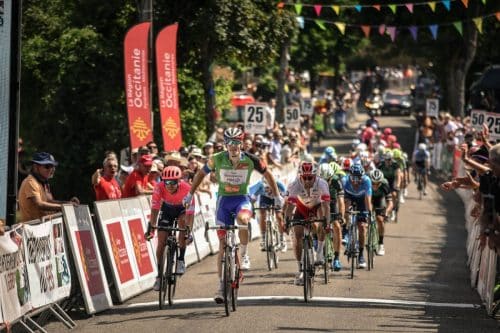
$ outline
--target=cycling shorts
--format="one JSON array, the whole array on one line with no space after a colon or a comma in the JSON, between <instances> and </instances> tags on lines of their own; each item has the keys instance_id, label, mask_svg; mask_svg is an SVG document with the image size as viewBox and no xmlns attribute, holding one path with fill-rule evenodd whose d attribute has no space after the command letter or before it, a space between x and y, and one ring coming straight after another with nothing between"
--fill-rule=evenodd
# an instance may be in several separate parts
<instances>
[{"instance_id":1,"label":"cycling shorts","mask_svg":"<svg viewBox=\"0 0 500 333\"><path fill-rule=\"evenodd\" d=\"M383 207L379 208L375 207L374 209L376 217L377 216L384 216L385 218L386 214L386 207Z\"/></svg>"},{"instance_id":2,"label":"cycling shorts","mask_svg":"<svg viewBox=\"0 0 500 333\"><path fill-rule=\"evenodd\" d=\"M416 172L421 173L419 174L424 174L426 170L425 161L417 161L415 162L416 168Z\"/></svg>"},{"instance_id":3,"label":"cycling shorts","mask_svg":"<svg viewBox=\"0 0 500 333\"><path fill-rule=\"evenodd\" d=\"M319 208L320 208L321 204L318 204L312 207L305 206L301 201L297 201L296 204L296 209L293 218L296 219L306 219L312 217L318 217L317 214Z\"/></svg>"},{"instance_id":4,"label":"cycling shorts","mask_svg":"<svg viewBox=\"0 0 500 333\"><path fill-rule=\"evenodd\" d=\"M186 208L182 205L170 205L163 202L160 211L158 222L159 220L158 225L161 226L166 227L173 226L175 220L180 218L180 217L186 213Z\"/></svg>"},{"instance_id":5,"label":"cycling shorts","mask_svg":"<svg viewBox=\"0 0 500 333\"><path fill-rule=\"evenodd\" d=\"M351 205L352 205L356 206L356 210L361 212L358 216L358 221L361 222L366 222L368 216L368 212L365 206L365 201L364 197L359 198L357 197L350 196L346 194L345 199L349 201L350 201Z\"/></svg>"},{"instance_id":6,"label":"cycling shorts","mask_svg":"<svg viewBox=\"0 0 500 333\"><path fill-rule=\"evenodd\" d=\"M262 208L270 207L274 207L274 198L269 197L264 195L260 195L259 200L259 207Z\"/></svg>"},{"instance_id":7,"label":"cycling shorts","mask_svg":"<svg viewBox=\"0 0 500 333\"><path fill-rule=\"evenodd\" d=\"M218 225L234 225L236 216L243 211L247 212L252 216L252 206L249 197L246 195L237 195L233 196L219 196L217 203L216 216L216 220ZM218 230L217 233L219 235L219 239L225 235L225 230Z\"/></svg>"}]
</instances>

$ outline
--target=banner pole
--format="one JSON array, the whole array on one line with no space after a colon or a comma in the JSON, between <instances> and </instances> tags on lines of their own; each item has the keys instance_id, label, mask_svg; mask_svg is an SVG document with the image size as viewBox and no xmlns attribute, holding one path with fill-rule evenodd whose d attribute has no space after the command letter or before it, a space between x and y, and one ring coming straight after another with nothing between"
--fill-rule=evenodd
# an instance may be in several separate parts
<instances>
[{"instance_id":1,"label":"banner pole","mask_svg":"<svg viewBox=\"0 0 500 333\"><path fill-rule=\"evenodd\" d=\"M21 79L20 70L21 58L20 54L21 36L22 0L18 0L12 2L11 43L10 74L9 113L9 129L7 187L7 200L6 215L7 225L12 225L16 223L17 200L17 187L18 149L19 124L20 104L20 83Z\"/></svg>"}]
</instances>

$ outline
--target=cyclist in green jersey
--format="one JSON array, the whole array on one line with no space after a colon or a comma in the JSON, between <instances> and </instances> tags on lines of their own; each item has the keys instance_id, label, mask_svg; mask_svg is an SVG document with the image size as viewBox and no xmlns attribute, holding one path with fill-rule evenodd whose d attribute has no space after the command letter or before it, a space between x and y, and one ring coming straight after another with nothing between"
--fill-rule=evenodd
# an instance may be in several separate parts
<instances>
[{"instance_id":1,"label":"cyclist in green jersey","mask_svg":"<svg viewBox=\"0 0 500 333\"><path fill-rule=\"evenodd\" d=\"M401 186L399 194L399 200L400 204L405 202L404 198L403 193L406 188L407 184L406 180L405 173L407 169L407 163L403 157L402 151L397 148L392 150L394 162L398 164L400 168L401 172Z\"/></svg>"},{"instance_id":2,"label":"cyclist in green jersey","mask_svg":"<svg viewBox=\"0 0 500 333\"><path fill-rule=\"evenodd\" d=\"M385 227L384 221L386 216L388 216L391 212L393 207L391 191L390 190L389 185L383 174L380 170L376 169L370 172L370 177L372 181L372 201L377 223L377 227L379 236L379 242L376 253L381 256L385 255L384 241Z\"/></svg>"},{"instance_id":3,"label":"cyclist in green jersey","mask_svg":"<svg viewBox=\"0 0 500 333\"><path fill-rule=\"evenodd\" d=\"M394 211L397 211L399 206L399 191L401 182L402 174L400 167L393 159L393 154L391 150L385 152L383 156L383 161L379 164L378 168L383 174L389 185L392 195L394 207ZM392 218L394 221L396 216L394 213Z\"/></svg>"},{"instance_id":4,"label":"cyclist in green jersey","mask_svg":"<svg viewBox=\"0 0 500 333\"><path fill-rule=\"evenodd\" d=\"M204 167L200 169L194 177L191 189L184 199L184 203L191 203L192 196L207 174L214 171L218 184L218 194L216 214L216 223L222 225L234 225L234 216L239 224L247 225L252 215L252 209L250 199L248 195L248 187L252 171L256 170L264 176L270 187L274 200L274 205L279 207L283 206L283 200L279 194L279 190L273 175L267 167L264 161L256 156L242 151L242 145L244 134L240 128L228 128L224 133L224 139L228 150L214 154L209 158ZM223 289L221 269L221 261L224 247L225 231L217 230L220 243L217 263L218 273L220 280L219 287L214 299L218 304L223 302ZM250 261L247 254L248 230L240 229L239 234L242 260L241 269L246 270L250 268Z\"/></svg>"},{"instance_id":5,"label":"cyclist in green jersey","mask_svg":"<svg viewBox=\"0 0 500 333\"><path fill-rule=\"evenodd\" d=\"M333 221L333 245L334 257L332 262L330 263L335 271L340 271L342 266L339 257L342 234L341 229L341 222L343 221L343 217L345 213L344 192L342 181L342 177L346 174L341 170L339 165L333 162L331 163L326 163L320 164L319 171L320 177L327 181L330 193L330 207L331 221Z\"/></svg>"}]
</instances>

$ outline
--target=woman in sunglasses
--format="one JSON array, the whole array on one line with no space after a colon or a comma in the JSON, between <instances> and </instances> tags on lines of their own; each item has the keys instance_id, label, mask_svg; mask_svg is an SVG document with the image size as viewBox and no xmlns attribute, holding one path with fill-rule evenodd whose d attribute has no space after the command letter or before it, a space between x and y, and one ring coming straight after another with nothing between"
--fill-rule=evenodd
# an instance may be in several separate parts
<instances>
[{"instance_id":1,"label":"woman in sunglasses","mask_svg":"<svg viewBox=\"0 0 500 333\"><path fill-rule=\"evenodd\" d=\"M317 171L314 162L310 162L302 161L299 167L299 173L296 179L288 185L287 191L288 195L288 203L285 211L285 215L288 220L291 217L298 219L307 219L311 217L321 218L325 218L327 225L330 223L330 193L327 181L321 178L316 176ZM295 278L295 285L303 285L303 278L301 270L302 240L304 233L304 226L294 226L295 244L294 252L297 262L298 272ZM320 223L315 223L314 228L318 236L318 244L316 260L316 264L321 265L324 263L323 250L325 235L323 227Z\"/></svg>"},{"instance_id":2,"label":"woman in sunglasses","mask_svg":"<svg viewBox=\"0 0 500 333\"><path fill-rule=\"evenodd\" d=\"M359 245L360 252L359 253L358 268L366 268L367 265L363 253L365 242L365 236L367 228L367 218L369 218L369 214L372 210L372 203L371 199L372 195L372 186L370 178L366 176L362 164L356 163L351 165L350 170L350 174L343 178L344 196L346 203L346 207L352 206L352 204L356 204L357 210L361 212L358 217Z\"/></svg>"},{"instance_id":3,"label":"woman in sunglasses","mask_svg":"<svg viewBox=\"0 0 500 333\"><path fill-rule=\"evenodd\" d=\"M187 227L191 231L194 215L195 206L193 197L186 207L183 203L184 198L192 187L186 182L182 180L182 172L178 166L166 166L162 173L162 181L155 186L152 197L151 211L151 215L147 233L152 237L154 233L151 228L157 225L157 220L160 226L168 226L172 224L175 219L177 219L179 228L183 228ZM184 274L185 270L185 266L184 257L186 249L186 232L179 232L179 245L180 249L177 261L177 274ZM158 263L162 263L164 249L166 245L167 231L158 231L158 242L156 254ZM157 277L153 289L159 291L159 279Z\"/></svg>"}]
</instances>

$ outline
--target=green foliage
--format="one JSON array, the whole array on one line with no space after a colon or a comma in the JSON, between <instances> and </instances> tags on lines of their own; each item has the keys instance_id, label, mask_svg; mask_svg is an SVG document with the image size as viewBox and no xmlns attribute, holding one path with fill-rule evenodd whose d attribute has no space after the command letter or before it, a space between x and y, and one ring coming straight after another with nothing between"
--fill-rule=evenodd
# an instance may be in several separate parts
<instances>
[{"instance_id":1,"label":"green foliage","mask_svg":"<svg viewBox=\"0 0 500 333\"><path fill-rule=\"evenodd\" d=\"M194 76L191 70L184 68L178 68L178 78L179 96L181 112L181 118L183 142L185 145L194 144L200 145L206 141L206 133L204 132L205 124L205 118L202 116L204 108L203 89L199 79Z\"/></svg>"}]
</instances>

